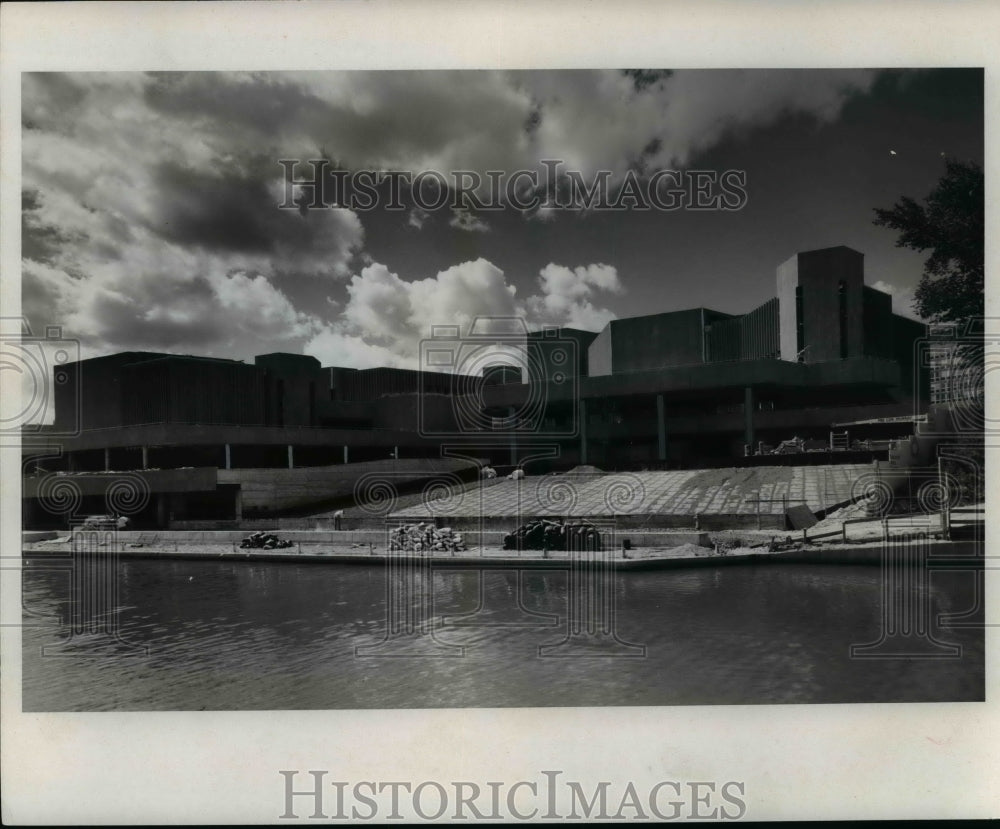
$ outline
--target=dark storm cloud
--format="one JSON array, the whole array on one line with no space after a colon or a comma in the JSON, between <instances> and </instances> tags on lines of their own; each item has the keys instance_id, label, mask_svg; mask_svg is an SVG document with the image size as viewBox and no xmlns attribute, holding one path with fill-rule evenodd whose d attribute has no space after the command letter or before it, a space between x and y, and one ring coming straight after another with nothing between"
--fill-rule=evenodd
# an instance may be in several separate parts
<instances>
[{"instance_id":1,"label":"dark storm cloud","mask_svg":"<svg viewBox=\"0 0 1000 829\"><path fill-rule=\"evenodd\" d=\"M318 125L333 117L334 112L324 101L305 90L301 85L272 74L255 74L239 78L222 73L206 72L148 73L149 82L144 89L144 99L150 108L165 114L199 120L216 130L251 129L265 136L275 136L298 131L311 122Z\"/></svg>"},{"instance_id":2,"label":"dark storm cloud","mask_svg":"<svg viewBox=\"0 0 1000 829\"><path fill-rule=\"evenodd\" d=\"M75 240L71 234L60 231L58 227L44 222L40 217L40 211L42 204L40 193L34 189L24 189L22 193L22 256L37 261L51 264L64 246L72 243L85 241L83 234L77 234Z\"/></svg>"},{"instance_id":3,"label":"dark storm cloud","mask_svg":"<svg viewBox=\"0 0 1000 829\"><path fill-rule=\"evenodd\" d=\"M143 91L144 101L153 111L186 121L234 145L270 143L280 158L299 153L315 157L321 152L353 169L398 164L405 170L415 160L434 157L451 144L466 146L474 134L473 145L500 146L517 141L517 127L528 115L530 103L507 85L501 72L358 72L326 73L151 73Z\"/></svg>"},{"instance_id":4,"label":"dark storm cloud","mask_svg":"<svg viewBox=\"0 0 1000 829\"><path fill-rule=\"evenodd\" d=\"M100 337L116 342L140 343L149 348L171 349L175 348L192 349L210 344L219 338L212 325L207 325L203 309L212 307L216 302L214 289L205 278L198 276L186 280L180 285L170 278L154 278L136 279L128 296L109 292L95 308L92 320ZM172 314L150 317L149 310L171 308Z\"/></svg>"},{"instance_id":5,"label":"dark storm cloud","mask_svg":"<svg viewBox=\"0 0 1000 829\"><path fill-rule=\"evenodd\" d=\"M290 213L278 211L263 179L232 172L211 176L203 172L168 162L159 165L154 177L157 187L157 196L161 204L162 224L150 228L168 241L197 245L207 250L236 251L258 253L273 250L275 235L284 231L293 235L297 233L301 242L309 241L289 219Z\"/></svg>"},{"instance_id":6,"label":"dark storm cloud","mask_svg":"<svg viewBox=\"0 0 1000 829\"><path fill-rule=\"evenodd\" d=\"M346 211L301 211L278 208L281 192L281 168L270 158L254 157L242 163L219 164L217 170L210 173L171 162L157 164L153 178L159 202L158 220L150 224L150 230L169 242L184 246L194 246L213 255L239 254L267 256L274 271L315 273L332 270L351 246L360 239L360 227Z\"/></svg>"},{"instance_id":7,"label":"dark storm cloud","mask_svg":"<svg viewBox=\"0 0 1000 829\"><path fill-rule=\"evenodd\" d=\"M67 74L56 72L36 72L22 74L22 124L25 129L53 129L58 130L61 124L65 126L68 118L73 113L86 105L87 93L86 87L73 81Z\"/></svg>"}]
</instances>

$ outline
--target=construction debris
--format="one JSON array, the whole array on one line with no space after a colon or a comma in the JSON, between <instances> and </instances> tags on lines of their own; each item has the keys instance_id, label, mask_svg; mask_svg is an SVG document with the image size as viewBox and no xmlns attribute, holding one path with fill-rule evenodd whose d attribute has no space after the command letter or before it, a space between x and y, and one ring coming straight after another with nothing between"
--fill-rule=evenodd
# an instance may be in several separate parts
<instances>
[{"instance_id":1,"label":"construction debris","mask_svg":"<svg viewBox=\"0 0 1000 829\"><path fill-rule=\"evenodd\" d=\"M273 534L262 531L258 531L253 533L241 541L240 548L247 549L283 549L293 547L293 542L281 539Z\"/></svg>"},{"instance_id":2,"label":"construction debris","mask_svg":"<svg viewBox=\"0 0 1000 829\"><path fill-rule=\"evenodd\" d=\"M600 535L594 527L588 524L579 523L563 524L562 522L543 519L526 523L504 537L503 546L504 550L599 550L601 542Z\"/></svg>"},{"instance_id":3,"label":"construction debris","mask_svg":"<svg viewBox=\"0 0 1000 829\"><path fill-rule=\"evenodd\" d=\"M460 533L453 532L450 527L436 527L428 523L402 525L389 531L388 548L390 552L397 551L411 552L419 554L432 554L446 552L454 553L467 550L465 540Z\"/></svg>"}]
</instances>

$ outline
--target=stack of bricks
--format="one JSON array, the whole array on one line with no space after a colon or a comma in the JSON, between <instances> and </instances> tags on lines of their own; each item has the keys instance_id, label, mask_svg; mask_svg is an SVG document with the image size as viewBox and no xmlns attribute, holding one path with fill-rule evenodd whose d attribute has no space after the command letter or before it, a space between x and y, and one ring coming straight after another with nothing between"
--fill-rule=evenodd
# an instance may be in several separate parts
<instances>
[{"instance_id":1,"label":"stack of bricks","mask_svg":"<svg viewBox=\"0 0 1000 829\"><path fill-rule=\"evenodd\" d=\"M453 532L449 527L437 528L427 523L400 526L389 531L388 551L402 551L423 554L431 554L445 552L461 552L467 549L464 538L461 534Z\"/></svg>"}]
</instances>

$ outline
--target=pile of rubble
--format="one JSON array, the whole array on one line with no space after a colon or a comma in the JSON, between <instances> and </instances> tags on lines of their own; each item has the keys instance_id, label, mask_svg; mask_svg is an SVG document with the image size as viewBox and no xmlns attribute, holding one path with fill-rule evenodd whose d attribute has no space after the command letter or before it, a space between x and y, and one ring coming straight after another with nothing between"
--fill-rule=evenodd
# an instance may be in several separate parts
<instances>
[{"instance_id":1,"label":"pile of rubble","mask_svg":"<svg viewBox=\"0 0 1000 829\"><path fill-rule=\"evenodd\" d=\"M438 528L428 523L402 525L390 530L388 541L388 550L421 553L461 552L467 550L466 544L462 535L454 532L450 527L444 527Z\"/></svg>"},{"instance_id":2,"label":"pile of rubble","mask_svg":"<svg viewBox=\"0 0 1000 829\"><path fill-rule=\"evenodd\" d=\"M528 522L504 537L503 546L504 550L600 550L601 541L599 532L590 524L574 523L565 524L557 521L543 519Z\"/></svg>"},{"instance_id":3,"label":"pile of rubble","mask_svg":"<svg viewBox=\"0 0 1000 829\"><path fill-rule=\"evenodd\" d=\"M240 548L249 549L283 549L293 547L293 542L281 539L273 534L260 531L253 533L241 541Z\"/></svg>"}]
</instances>

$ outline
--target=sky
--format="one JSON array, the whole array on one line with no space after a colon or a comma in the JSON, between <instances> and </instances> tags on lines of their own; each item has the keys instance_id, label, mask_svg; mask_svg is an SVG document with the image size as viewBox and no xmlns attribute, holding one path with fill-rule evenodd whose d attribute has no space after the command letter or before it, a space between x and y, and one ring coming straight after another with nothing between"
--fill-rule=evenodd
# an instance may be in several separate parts
<instances>
[{"instance_id":1,"label":"sky","mask_svg":"<svg viewBox=\"0 0 1000 829\"><path fill-rule=\"evenodd\" d=\"M480 315L521 316L529 328L564 325L598 331L611 319L701 306L742 314L775 295L775 268L796 252L844 244L865 254L866 283L892 293L895 312L909 315L924 256L895 246L895 232L872 225L874 207L889 208L901 197L925 198L943 173L945 158L984 162L983 75L980 70L709 70L409 71L245 73L35 73L22 75L22 309L34 332L59 324L88 357L132 349L242 359L276 351L310 354L326 365L418 367L419 342L438 324L468 325ZM452 182L457 170L481 176L543 170L542 161L557 159L586 182L605 174L612 194L628 179L645 183L659 171L675 171L687 183L696 171L739 173L744 198L724 209L639 209L635 199L607 211L571 199L562 207L521 210L503 193L497 210L423 208L404 185L395 210L383 184L372 207L325 193L327 204L308 205L308 189L289 184L289 168L299 182L309 176L311 159L325 159L337 171L436 171ZM515 200L546 193L517 190Z\"/></svg>"}]
</instances>

